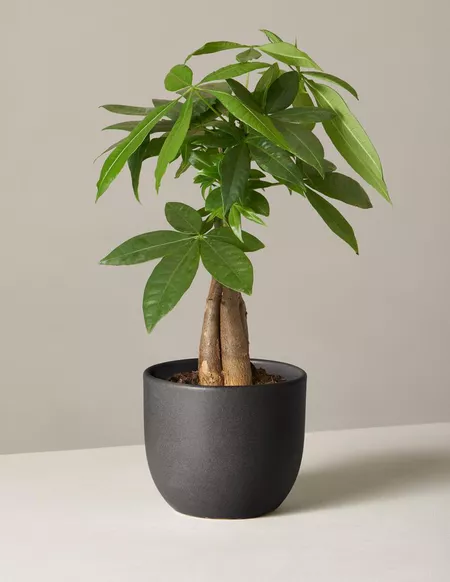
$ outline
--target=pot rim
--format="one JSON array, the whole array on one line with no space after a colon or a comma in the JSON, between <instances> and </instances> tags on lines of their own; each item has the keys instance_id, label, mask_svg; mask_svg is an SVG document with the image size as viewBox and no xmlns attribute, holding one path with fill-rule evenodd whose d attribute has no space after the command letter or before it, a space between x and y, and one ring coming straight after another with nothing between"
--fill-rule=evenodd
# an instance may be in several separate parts
<instances>
[{"instance_id":1,"label":"pot rim","mask_svg":"<svg viewBox=\"0 0 450 582\"><path fill-rule=\"evenodd\" d=\"M292 364L274 360L255 358L251 358L251 362L255 365L263 366L267 364L272 364L286 368L287 373L289 371L289 379L273 384L265 384L238 386L206 386L178 383L162 378L156 374L159 368L173 364L187 363L187 365L198 362L198 358L184 358L176 360L169 360L155 364L147 368L144 372L144 379L151 378L165 385L167 388L178 389L182 388L194 391L216 391L242 390L255 389L260 390L266 388L280 388L298 383L299 379L306 381L307 377L307 373L301 368Z\"/></svg>"}]
</instances>

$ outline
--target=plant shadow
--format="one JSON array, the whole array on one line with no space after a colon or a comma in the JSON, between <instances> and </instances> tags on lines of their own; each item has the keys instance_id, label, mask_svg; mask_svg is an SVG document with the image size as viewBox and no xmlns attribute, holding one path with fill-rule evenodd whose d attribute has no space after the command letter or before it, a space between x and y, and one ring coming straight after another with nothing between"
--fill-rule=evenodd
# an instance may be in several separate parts
<instances>
[{"instance_id":1,"label":"plant shadow","mask_svg":"<svg viewBox=\"0 0 450 582\"><path fill-rule=\"evenodd\" d=\"M450 450L446 452L421 452L409 453L398 451L393 451L357 457L322 467L301 471L294 487L287 499L277 511L275 515L313 511L331 507L337 507L376 499L391 498L409 493L419 486L447 483L450 488Z\"/></svg>"}]
</instances>

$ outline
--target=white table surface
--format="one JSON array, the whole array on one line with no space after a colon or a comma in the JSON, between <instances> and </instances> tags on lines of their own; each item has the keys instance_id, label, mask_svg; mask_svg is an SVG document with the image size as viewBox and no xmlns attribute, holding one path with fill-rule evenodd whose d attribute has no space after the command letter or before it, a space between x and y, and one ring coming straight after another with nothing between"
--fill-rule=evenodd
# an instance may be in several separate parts
<instances>
[{"instance_id":1,"label":"white table surface","mask_svg":"<svg viewBox=\"0 0 450 582\"><path fill-rule=\"evenodd\" d=\"M450 424L427 425L316 433L307 435L303 465L296 486L283 507L270 516L246 521L214 521L191 518L177 514L161 499L149 477L143 446L4 456L0 458L0 582L168 582L182 580L188 582L429 582L450 582Z\"/></svg>"}]
</instances>

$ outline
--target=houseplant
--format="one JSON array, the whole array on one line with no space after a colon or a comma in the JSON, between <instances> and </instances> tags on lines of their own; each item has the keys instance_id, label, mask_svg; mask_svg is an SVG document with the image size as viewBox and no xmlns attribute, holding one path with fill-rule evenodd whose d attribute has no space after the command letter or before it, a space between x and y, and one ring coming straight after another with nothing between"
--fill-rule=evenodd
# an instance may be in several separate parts
<instances>
[{"instance_id":1,"label":"houseplant","mask_svg":"<svg viewBox=\"0 0 450 582\"><path fill-rule=\"evenodd\" d=\"M169 164L178 159L177 177L189 169L195 172L194 180L203 196L200 210L179 202L167 202L164 212L172 229L138 235L118 246L100 262L105 265L132 265L161 258L151 274L144 291L143 310L148 332L176 305L191 284L201 261L212 277L204 318L198 359L169 362L151 367L144 373L144 398L146 449L151 473L161 493L174 508L188 514L209 517L251 517L273 511L285 498L297 477L303 449L306 373L285 363L250 361L246 309L242 294L252 294L253 268L247 255L264 247L260 240L242 229L244 220L262 225L270 210L267 194L276 186L285 186L291 195L300 195L338 237L359 253L353 228L328 199L365 209L372 207L369 197L358 182L336 171L336 166L324 158L323 148L313 129L320 123L338 152L367 183L389 200L378 155L368 137L334 86L358 98L356 92L346 81L325 72L304 52L266 29L267 42L259 46L225 41L211 42L190 54L184 63L173 67L165 78L165 89L173 94L171 99L154 99L152 108L118 105L102 106L110 112L139 117L107 127L127 131L126 137L109 148L97 186L97 201L127 163L135 196L139 201L139 177L144 160L157 157L155 173L157 192ZM217 69L194 85L191 58L223 51L238 51L234 63Z\"/></svg>"}]
</instances>

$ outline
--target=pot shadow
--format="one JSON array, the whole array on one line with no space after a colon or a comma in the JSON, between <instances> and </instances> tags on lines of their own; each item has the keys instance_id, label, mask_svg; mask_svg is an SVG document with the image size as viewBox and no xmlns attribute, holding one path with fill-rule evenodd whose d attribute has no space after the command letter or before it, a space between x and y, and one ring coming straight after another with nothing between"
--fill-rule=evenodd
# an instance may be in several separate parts
<instances>
[{"instance_id":1,"label":"pot shadow","mask_svg":"<svg viewBox=\"0 0 450 582\"><path fill-rule=\"evenodd\" d=\"M422 452L410 453L394 451L357 457L341 462L310 470L300 471L297 481L287 499L275 513L275 515L304 512L339 506L377 499L386 499L407 494L424 485L439 485L446 482L450 488L450 450L446 452Z\"/></svg>"}]
</instances>

